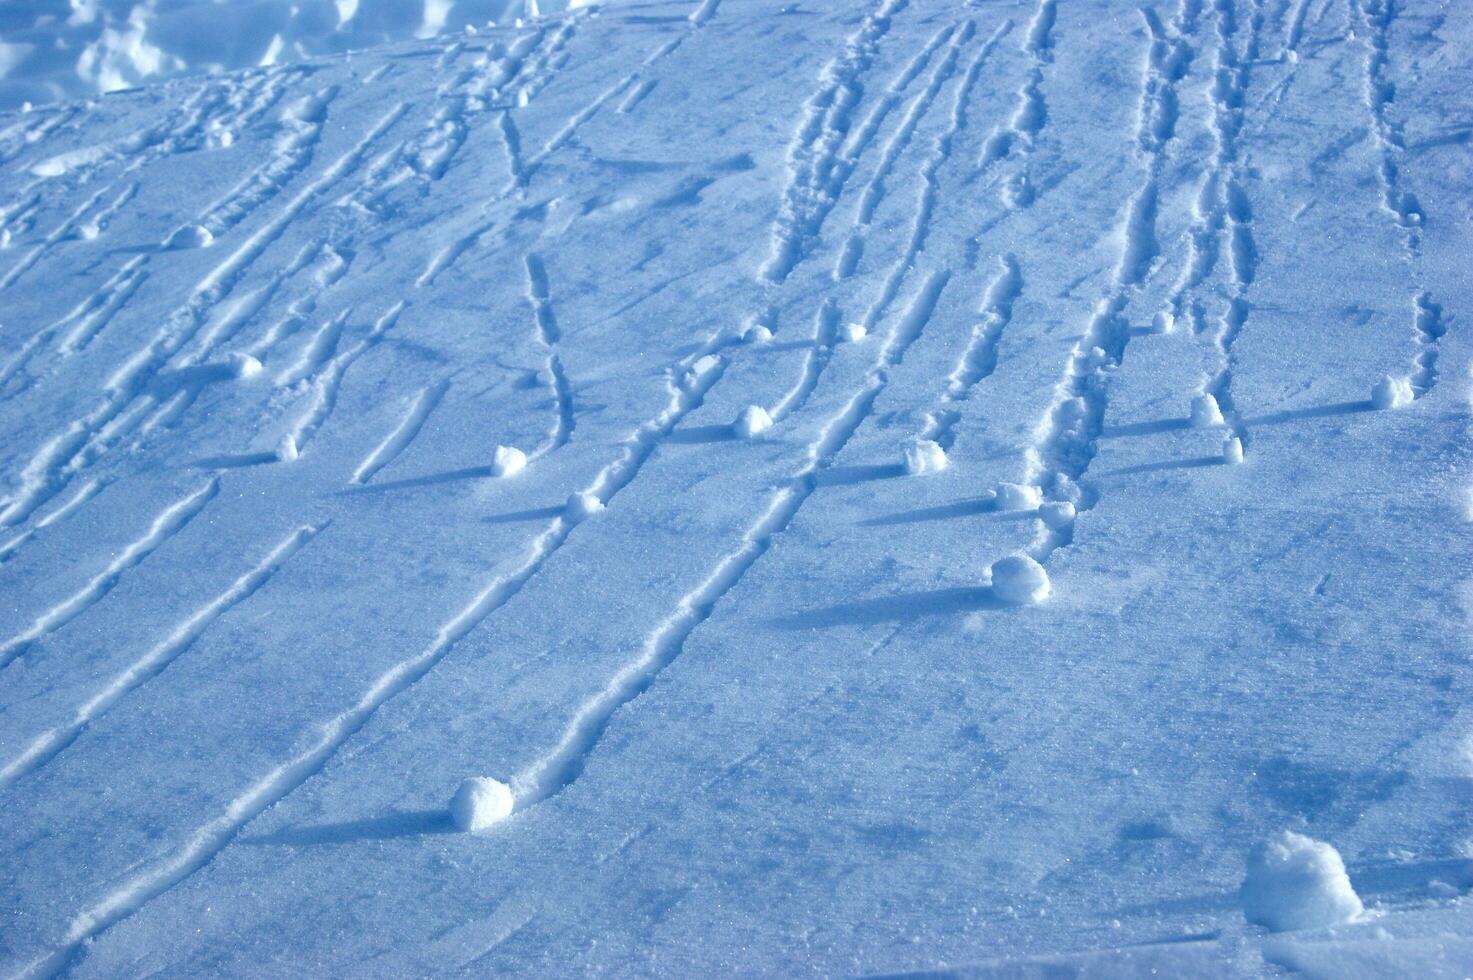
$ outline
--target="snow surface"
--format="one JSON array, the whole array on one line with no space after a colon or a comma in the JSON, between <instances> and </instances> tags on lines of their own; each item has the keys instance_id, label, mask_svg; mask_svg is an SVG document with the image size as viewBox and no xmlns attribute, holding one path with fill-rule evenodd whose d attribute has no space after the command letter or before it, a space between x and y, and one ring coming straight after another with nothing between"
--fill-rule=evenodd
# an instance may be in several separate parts
<instances>
[{"instance_id":1,"label":"snow surface","mask_svg":"<svg viewBox=\"0 0 1473 980\"><path fill-rule=\"evenodd\" d=\"M1470 180L1473 5L1422 0L987 0L644 0L508 20L473 4L301 4L286 35L275 4L7 4L0 13L7 100L84 96L0 114L0 976L831 975L943 970L957 974L1459 976L1473 972L1473 669ZM1287 831L1335 848L1366 913L1353 921L1274 933L1249 921L1239 897L1255 847ZM515 811L477 833L459 832L449 804L465 780L490 773L509 788ZM988 571L1011 554L1037 562L1052 590L1037 606L1002 601ZM77 65L109 24L127 91ZM909 478L906 449L934 442L946 467ZM753 406L772 426L739 439L732 423ZM1193 425L1196 398L1210 395L1220 420ZM126 38L137 9L156 53ZM1402 383L1381 411L1371 394L1387 376Z\"/></svg>"},{"instance_id":2,"label":"snow surface","mask_svg":"<svg viewBox=\"0 0 1473 980\"><path fill-rule=\"evenodd\" d=\"M1287 830L1262 844L1250 855L1246 877L1240 893L1246 919L1276 932L1323 928L1351 922L1363 915L1364 909L1349 880L1341 857L1332 846Z\"/></svg>"}]
</instances>

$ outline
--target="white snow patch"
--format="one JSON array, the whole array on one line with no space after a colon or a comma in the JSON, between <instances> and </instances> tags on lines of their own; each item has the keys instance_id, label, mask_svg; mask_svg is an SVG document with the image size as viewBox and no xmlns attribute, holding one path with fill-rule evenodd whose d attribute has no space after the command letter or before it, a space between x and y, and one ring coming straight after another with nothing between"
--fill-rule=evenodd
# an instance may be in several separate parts
<instances>
[{"instance_id":1,"label":"white snow patch","mask_svg":"<svg viewBox=\"0 0 1473 980\"><path fill-rule=\"evenodd\" d=\"M771 329L765 325L758 323L748 328L743 335L743 339L747 344L760 345L770 342L774 336Z\"/></svg>"},{"instance_id":2,"label":"white snow patch","mask_svg":"<svg viewBox=\"0 0 1473 980\"><path fill-rule=\"evenodd\" d=\"M1404 407L1412 403L1415 395L1409 378L1397 377L1388 375L1373 386L1371 398L1374 407L1378 409L1394 409Z\"/></svg>"},{"instance_id":3,"label":"white snow patch","mask_svg":"<svg viewBox=\"0 0 1473 980\"><path fill-rule=\"evenodd\" d=\"M605 509L605 504L597 495L586 491L572 494L568 499L565 509L565 517L570 521L576 523L596 514Z\"/></svg>"},{"instance_id":4,"label":"white snow patch","mask_svg":"<svg viewBox=\"0 0 1473 980\"><path fill-rule=\"evenodd\" d=\"M211 246L214 241L214 235L209 229L199 224L188 224L177 229L168 239L165 244L166 248L174 250L204 248Z\"/></svg>"},{"instance_id":5,"label":"white snow patch","mask_svg":"<svg viewBox=\"0 0 1473 980\"><path fill-rule=\"evenodd\" d=\"M736 434L742 438L751 438L771 428L774 423L767 411L759 406L749 405L741 411L733 424L733 428Z\"/></svg>"},{"instance_id":6,"label":"white snow patch","mask_svg":"<svg viewBox=\"0 0 1473 980\"><path fill-rule=\"evenodd\" d=\"M1209 393L1203 393L1194 397L1191 406L1191 423L1194 427L1205 428L1222 425L1224 421L1217 398Z\"/></svg>"},{"instance_id":7,"label":"white snow patch","mask_svg":"<svg viewBox=\"0 0 1473 980\"><path fill-rule=\"evenodd\" d=\"M992 587L995 596L1005 602L1022 605L1035 604L1047 598L1051 591L1051 585L1046 571L1037 561L1026 555L1019 554L1006 557L995 562L991 567Z\"/></svg>"},{"instance_id":8,"label":"white snow patch","mask_svg":"<svg viewBox=\"0 0 1473 980\"><path fill-rule=\"evenodd\" d=\"M1074 504L1067 501L1053 501L1043 504L1039 509L1039 515L1045 525L1052 529L1057 530L1064 528L1075 520L1077 512Z\"/></svg>"},{"instance_id":9,"label":"white snow patch","mask_svg":"<svg viewBox=\"0 0 1473 980\"><path fill-rule=\"evenodd\" d=\"M1038 508L1042 502L1042 496L1039 488L1029 484L1002 483L996 488L996 509L1009 511L1016 510L1032 510Z\"/></svg>"},{"instance_id":10,"label":"white snow patch","mask_svg":"<svg viewBox=\"0 0 1473 980\"><path fill-rule=\"evenodd\" d=\"M1244 460L1244 449L1241 439L1236 436L1230 436L1223 442L1222 455L1224 462L1230 465L1241 464Z\"/></svg>"},{"instance_id":11,"label":"white snow patch","mask_svg":"<svg viewBox=\"0 0 1473 980\"><path fill-rule=\"evenodd\" d=\"M839 332L842 339L846 342L852 343L861 341L866 337L868 332L866 328L863 324L855 322L848 322L841 327Z\"/></svg>"},{"instance_id":12,"label":"white snow patch","mask_svg":"<svg viewBox=\"0 0 1473 980\"><path fill-rule=\"evenodd\" d=\"M277 446L275 455L279 461L288 462L299 459L300 452L294 434L288 433L282 437Z\"/></svg>"},{"instance_id":13,"label":"white snow patch","mask_svg":"<svg viewBox=\"0 0 1473 980\"><path fill-rule=\"evenodd\" d=\"M1350 882L1340 855L1333 846L1291 831L1284 831L1255 848L1248 860L1247 873L1239 894L1245 916L1250 923L1264 926L1272 931L1322 928L1355 921L1365 911Z\"/></svg>"},{"instance_id":14,"label":"white snow patch","mask_svg":"<svg viewBox=\"0 0 1473 980\"><path fill-rule=\"evenodd\" d=\"M498 445L494 451L491 469L492 476L499 478L514 476L524 470L527 464L527 458L524 452L515 447Z\"/></svg>"},{"instance_id":15,"label":"white snow patch","mask_svg":"<svg viewBox=\"0 0 1473 980\"><path fill-rule=\"evenodd\" d=\"M487 777L470 777L463 781L452 798L450 805L450 814L455 826L463 832L473 832L485 829L503 820L512 813L514 802L513 795L508 785L495 779Z\"/></svg>"},{"instance_id":16,"label":"white snow patch","mask_svg":"<svg viewBox=\"0 0 1473 980\"><path fill-rule=\"evenodd\" d=\"M228 355L227 360L232 375L238 379L248 379L259 375L263 370L263 363L251 354L243 352L235 352Z\"/></svg>"},{"instance_id":17,"label":"white snow patch","mask_svg":"<svg viewBox=\"0 0 1473 980\"><path fill-rule=\"evenodd\" d=\"M947 464L947 457L943 448L935 441L917 438L911 441L904 447L904 467L907 474L914 475L936 472L945 468Z\"/></svg>"}]
</instances>

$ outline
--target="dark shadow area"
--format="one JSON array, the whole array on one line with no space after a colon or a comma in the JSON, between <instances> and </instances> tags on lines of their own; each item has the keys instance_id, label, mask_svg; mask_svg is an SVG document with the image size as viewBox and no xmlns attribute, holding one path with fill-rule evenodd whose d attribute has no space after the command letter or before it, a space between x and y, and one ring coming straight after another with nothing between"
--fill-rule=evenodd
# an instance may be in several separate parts
<instances>
[{"instance_id":1,"label":"dark shadow area","mask_svg":"<svg viewBox=\"0 0 1473 980\"><path fill-rule=\"evenodd\" d=\"M188 465L193 468L208 469L240 468L274 463L279 460L278 454L271 452L230 455L221 455L203 458L193 461Z\"/></svg>"},{"instance_id":2,"label":"dark shadow area","mask_svg":"<svg viewBox=\"0 0 1473 980\"><path fill-rule=\"evenodd\" d=\"M985 497L955 502L948 504L918 509L867 519L858 523L862 526L884 526L959 518L988 513L998 513L995 497ZM1032 517L1034 512L1018 512Z\"/></svg>"},{"instance_id":3,"label":"dark shadow area","mask_svg":"<svg viewBox=\"0 0 1473 980\"><path fill-rule=\"evenodd\" d=\"M913 620L923 617L1008 608L1006 604L995 597L990 587L959 587L888 596L825 607L774 619L772 624L785 629L808 629L847 625L873 625L882 623Z\"/></svg>"},{"instance_id":4,"label":"dark shadow area","mask_svg":"<svg viewBox=\"0 0 1473 980\"><path fill-rule=\"evenodd\" d=\"M456 832L448 811L442 810L393 811L382 816L328 824L288 827L269 834L241 838L240 843L261 846L277 845L296 846L308 846L349 843L368 840L380 840Z\"/></svg>"},{"instance_id":5,"label":"dark shadow area","mask_svg":"<svg viewBox=\"0 0 1473 980\"><path fill-rule=\"evenodd\" d=\"M1147 435L1170 431L1178 431L1190 428L1190 420L1183 418L1163 419L1117 426L1106 426L1100 431L1101 438L1116 438Z\"/></svg>"},{"instance_id":6,"label":"dark shadow area","mask_svg":"<svg viewBox=\"0 0 1473 980\"><path fill-rule=\"evenodd\" d=\"M1189 469L1225 465L1223 458L1219 456L1210 456L1179 460L1172 460L1143 464L1116 469L1102 473L1100 477L1119 476L1165 471L1176 469Z\"/></svg>"},{"instance_id":7,"label":"dark shadow area","mask_svg":"<svg viewBox=\"0 0 1473 980\"><path fill-rule=\"evenodd\" d=\"M394 490L436 485L443 483L482 478L490 478L493 474L491 466L467 468L412 478L376 483L341 491L342 494L359 494L383 492Z\"/></svg>"},{"instance_id":8,"label":"dark shadow area","mask_svg":"<svg viewBox=\"0 0 1473 980\"><path fill-rule=\"evenodd\" d=\"M1245 424L1250 427L1258 425L1270 425L1306 419L1328 417L1373 411L1376 406L1369 400L1337 403L1269 414L1245 420Z\"/></svg>"},{"instance_id":9,"label":"dark shadow area","mask_svg":"<svg viewBox=\"0 0 1473 980\"><path fill-rule=\"evenodd\" d=\"M899 464L861 465L832 467L815 474L815 485L821 487L850 485L877 480L894 478L904 475L904 466Z\"/></svg>"},{"instance_id":10,"label":"dark shadow area","mask_svg":"<svg viewBox=\"0 0 1473 980\"><path fill-rule=\"evenodd\" d=\"M522 522L536 520L549 520L564 513L564 507L558 506L535 508L501 514L484 518L482 523L493 524L502 524Z\"/></svg>"},{"instance_id":11,"label":"dark shadow area","mask_svg":"<svg viewBox=\"0 0 1473 980\"><path fill-rule=\"evenodd\" d=\"M707 425L675 430L665 437L665 442L672 444L706 444L729 441L733 441L736 437L733 428L728 425Z\"/></svg>"}]
</instances>

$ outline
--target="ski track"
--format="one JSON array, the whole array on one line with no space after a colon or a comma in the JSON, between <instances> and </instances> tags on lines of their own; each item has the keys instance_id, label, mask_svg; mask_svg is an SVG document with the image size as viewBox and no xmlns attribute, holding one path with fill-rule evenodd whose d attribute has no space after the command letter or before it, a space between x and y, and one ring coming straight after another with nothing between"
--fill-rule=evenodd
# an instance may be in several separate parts
<instances>
[{"instance_id":1,"label":"ski track","mask_svg":"<svg viewBox=\"0 0 1473 980\"><path fill-rule=\"evenodd\" d=\"M337 352L314 367L310 375L310 384L303 400L304 406L289 432L299 451L303 451L333 413L345 373L358 359L375 347L396 323L406 304L401 300L378 318L365 336L348 348Z\"/></svg>"},{"instance_id":2,"label":"ski track","mask_svg":"<svg viewBox=\"0 0 1473 980\"><path fill-rule=\"evenodd\" d=\"M22 777L42 767L72 744L93 722L165 669L187 651L210 626L228 611L259 591L287 561L318 534L327 524L300 527L282 541L257 565L238 579L226 590L208 602L172 631L169 636L112 678L93 695L72 711L69 720L36 736L22 752L0 769L0 790L7 789ZM219 485L211 483L211 495Z\"/></svg>"},{"instance_id":3,"label":"ski track","mask_svg":"<svg viewBox=\"0 0 1473 980\"><path fill-rule=\"evenodd\" d=\"M1395 86L1387 76L1389 57L1389 34L1395 11L1392 0L1350 0L1358 5L1366 47L1364 66L1363 99L1369 118L1369 123L1380 158L1377 175L1382 189L1382 205L1402 231L1405 248L1409 257L1415 258L1420 250L1421 229L1426 217L1415 195L1406 188L1400 158L1405 149L1400 126L1392 123L1388 116L1388 109L1395 97Z\"/></svg>"},{"instance_id":4,"label":"ski track","mask_svg":"<svg viewBox=\"0 0 1473 980\"><path fill-rule=\"evenodd\" d=\"M853 119L853 111L862 96L864 78L878 50L879 43L889 32L893 16L905 8L909 0L885 0L867 14L840 54L830 61L821 72L819 90L807 101L804 117L787 149L788 180L773 234L771 255L761 271L761 279L774 284L783 282L816 240L824 220L837 201L837 193L848 174L845 168L838 167L841 149Z\"/></svg>"},{"instance_id":5,"label":"ski track","mask_svg":"<svg viewBox=\"0 0 1473 980\"><path fill-rule=\"evenodd\" d=\"M875 402L899 364L929 322L950 276L945 272L932 272L917 290L907 312L897 320L858 391L826 424L819 437L808 447L806 464L770 497L767 507L735 548L720 559L701 584L681 598L674 611L648 635L639 654L611 677L604 687L575 711L558 744L511 780L518 810L543 802L562 792L580 776L616 712L644 692L680 655L688 638L711 614L718 603L735 588L791 522L819 486L819 477L871 414Z\"/></svg>"},{"instance_id":6,"label":"ski track","mask_svg":"<svg viewBox=\"0 0 1473 980\"><path fill-rule=\"evenodd\" d=\"M394 461L415 439L430 415L438 405L450 388L450 380L446 379L430 387L421 390L414 400L405 416L385 440L370 453L359 466L349 481L356 485L367 485L376 474Z\"/></svg>"},{"instance_id":7,"label":"ski track","mask_svg":"<svg viewBox=\"0 0 1473 980\"><path fill-rule=\"evenodd\" d=\"M0 646L0 669L26 654L37 643L72 621L106 597L128 573L138 566L167 541L186 527L219 493L219 480L211 480L208 484L165 508L152 522L145 534L129 544L98 574L72 595L53 605L37 616L30 627Z\"/></svg>"},{"instance_id":8,"label":"ski track","mask_svg":"<svg viewBox=\"0 0 1473 980\"><path fill-rule=\"evenodd\" d=\"M1036 441L1025 453L1025 482L1037 487L1045 499L1072 500L1081 513L1095 504L1094 494L1080 484L1097 453L1097 443L1108 405L1110 377L1122 362L1131 331L1123 313L1129 300L1140 288L1159 252L1155 231L1159 179L1166 162L1167 147L1175 136L1179 108L1176 86L1189 70L1194 54L1191 44L1200 14L1199 0L1180 0L1177 14L1169 30L1151 9L1142 9L1149 37L1142 75L1142 89L1134 144L1146 170L1143 182L1127 206L1119 224L1120 256L1109 293L1099 302L1083 334L1068 357L1063 377L1056 386L1053 402L1040 421ZM1031 554L1038 562L1072 541L1074 521L1054 530L1039 520Z\"/></svg>"},{"instance_id":9,"label":"ski track","mask_svg":"<svg viewBox=\"0 0 1473 980\"><path fill-rule=\"evenodd\" d=\"M0 564L8 562L31 540L42 530L62 521L98 494L108 483L100 479L92 479L79 486L69 499L62 502L54 509L40 518L28 529L0 545Z\"/></svg>"},{"instance_id":10,"label":"ski track","mask_svg":"<svg viewBox=\"0 0 1473 980\"><path fill-rule=\"evenodd\" d=\"M543 260L533 252L523 258L527 281L527 300L532 309L537 333L537 341L545 353L544 372L555 415L553 424L544 440L529 456L529 462L553 452L568 443L576 425L572 389L561 360L559 349L561 334L551 303L547 272Z\"/></svg>"},{"instance_id":11,"label":"ski track","mask_svg":"<svg viewBox=\"0 0 1473 980\"><path fill-rule=\"evenodd\" d=\"M226 298L260 256L321 193L359 165L370 146L404 115L407 107L402 103L392 106L367 133L197 283L185 304L173 313L151 341L134 355L106 382L104 402L42 446L22 471L19 489L0 515L0 527L11 527L26 519L35 509L56 494L75 475L106 452L107 448L155 398L150 392L151 383L175 353L184 347L206 324L213 309Z\"/></svg>"},{"instance_id":12,"label":"ski track","mask_svg":"<svg viewBox=\"0 0 1473 980\"><path fill-rule=\"evenodd\" d=\"M1014 303L1021 294L1024 283L1019 264L1014 256L1006 255L1000 258L1001 271L988 287L980 313L980 318L973 326L971 335L948 378L947 387L938 407L928 413L920 438L936 442L949 453L955 441L954 429L961 417L961 404L971 397L973 389L995 371L1003 332L1011 320Z\"/></svg>"},{"instance_id":13,"label":"ski track","mask_svg":"<svg viewBox=\"0 0 1473 980\"><path fill-rule=\"evenodd\" d=\"M979 169L984 173L1010 156L1015 146L1021 146L1025 155L1033 149L1039 132L1044 128L1047 118L1046 102L1043 93L1044 69L1052 60L1053 39L1052 34L1057 18L1057 0L1040 0L1019 49L1029 56L1031 65L1027 78L1017 92L1014 108L1006 125L995 128L983 145L978 162Z\"/></svg>"}]
</instances>

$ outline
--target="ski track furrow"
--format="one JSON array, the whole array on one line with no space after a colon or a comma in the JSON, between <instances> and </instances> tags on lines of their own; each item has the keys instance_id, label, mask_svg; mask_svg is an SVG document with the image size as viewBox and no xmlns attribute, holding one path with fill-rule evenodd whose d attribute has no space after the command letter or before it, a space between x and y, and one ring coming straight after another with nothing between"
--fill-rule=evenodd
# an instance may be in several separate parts
<instances>
[{"instance_id":1,"label":"ski track furrow","mask_svg":"<svg viewBox=\"0 0 1473 980\"><path fill-rule=\"evenodd\" d=\"M98 574L88 581L83 587L37 616L30 627L0 646L0 668L4 668L27 653L33 645L72 621L106 597L126 575L144 561L162 545L189 524L219 493L219 480L211 480L206 486L171 504L155 517L145 534L129 544Z\"/></svg>"},{"instance_id":2,"label":"ski track furrow","mask_svg":"<svg viewBox=\"0 0 1473 980\"><path fill-rule=\"evenodd\" d=\"M779 422L802 408L816 388L824 370L832 357L834 346L837 342L840 313L837 303L829 297L820 306L815 317L813 342L805 354L799 378L792 388L774 405L769 414L775 422Z\"/></svg>"},{"instance_id":3,"label":"ski track furrow","mask_svg":"<svg viewBox=\"0 0 1473 980\"><path fill-rule=\"evenodd\" d=\"M42 530L60 522L69 516L99 493L106 487L107 482L101 479L92 479L80 485L71 497L61 502L56 508L39 518L31 527L0 545L0 564L8 562L30 541Z\"/></svg>"},{"instance_id":4,"label":"ski track furrow","mask_svg":"<svg viewBox=\"0 0 1473 980\"><path fill-rule=\"evenodd\" d=\"M1003 332L1011 320L1013 307L1023 288L1023 280L1019 264L1013 255L1003 255L1000 260L1002 269L987 289L977 322L947 381L947 388L936 408L928 413L920 438L934 441L949 453L955 441L954 429L961 417L961 404L969 398L973 390L995 371Z\"/></svg>"},{"instance_id":5,"label":"ski track furrow","mask_svg":"<svg viewBox=\"0 0 1473 980\"><path fill-rule=\"evenodd\" d=\"M1350 0L1357 5L1366 46L1363 85L1363 100L1380 160L1377 175L1382 191L1382 207L1394 220L1403 234L1404 246L1409 257L1415 258L1420 250L1421 229L1426 217L1416 196L1406 188L1402 165L1399 161L1405 150L1400 126L1392 123L1388 116L1388 109L1395 97L1395 87L1388 77L1390 27L1395 15L1393 0Z\"/></svg>"},{"instance_id":6,"label":"ski track furrow","mask_svg":"<svg viewBox=\"0 0 1473 980\"><path fill-rule=\"evenodd\" d=\"M820 87L806 103L804 117L789 145L787 156L788 178L778 217L773 228L771 254L761 271L762 280L776 284L785 280L817 238L823 221L837 200L832 173L852 121L853 110L863 94L863 80L877 52L880 41L889 33L893 16L905 8L909 0L884 0L862 20L858 29L848 38L843 51L826 65L820 75Z\"/></svg>"},{"instance_id":7,"label":"ski track furrow","mask_svg":"<svg viewBox=\"0 0 1473 980\"><path fill-rule=\"evenodd\" d=\"M550 289L544 261L536 253L528 253L523 260L527 283L526 298L533 312L537 342L544 352L545 360L543 371L554 409L554 421L545 439L529 456L529 461L540 458L568 444L576 425L572 387L562 363L559 347L561 335L550 298Z\"/></svg>"},{"instance_id":8,"label":"ski track furrow","mask_svg":"<svg viewBox=\"0 0 1473 980\"><path fill-rule=\"evenodd\" d=\"M398 425L364 460L355 471L350 482L356 485L367 485L376 474L393 462L417 437L423 426L450 388L450 380L446 379L430 387L421 390Z\"/></svg>"},{"instance_id":9,"label":"ski track furrow","mask_svg":"<svg viewBox=\"0 0 1473 980\"><path fill-rule=\"evenodd\" d=\"M827 423L818 438L809 446L805 465L770 497L767 506L736 547L721 558L698 586L679 600L674 611L647 636L639 654L611 677L604 687L576 710L557 745L513 778L511 783L518 810L541 803L559 794L579 778L616 713L646 690L680 655L687 640L769 549L819 487L819 477L872 413L874 404L897 366L928 324L950 276L945 272L932 272L918 289L905 315L899 318L857 392Z\"/></svg>"},{"instance_id":10,"label":"ski track furrow","mask_svg":"<svg viewBox=\"0 0 1473 980\"><path fill-rule=\"evenodd\" d=\"M378 318L365 336L344 350L337 351L329 358L320 362L310 373L311 383L305 398L305 407L290 430L293 442L299 451L304 450L334 411L343 380L347 372L355 362L379 343L383 337L397 322L407 303L401 300Z\"/></svg>"},{"instance_id":11,"label":"ski track furrow","mask_svg":"<svg viewBox=\"0 0 1473 980\"><path fill-rule=\"evenodd\" d=\"M1143 182L1127 206L1120 222L1120 257L1109 291L1099 302L1082 336L1070 352L1063 375L1038 427L1038 438L1025 454L1025 482L1037 487L1044 499L1071 500L1081 513L1094 505L1096 496L1080 483L1092 463L1108 405L1110 377L1122 362L1131 331L1123 311L1150 271L1159 249L1155 233L1159 175L1165 166L1167 149L1175 135L1179 108L1175 87L1188 72L1195 52L1190 44L1200 15L1200 0L1180 0L1176 16L1169 30L1151 9L1142 9L1148 32L1135 146L1145 171ZM1040 563L1073 540L1074 520L1056 529L1039 522L1030 553Z\"/></svg>"},{"instance_id":12,"label":"ski track furrow","mask_svg":"<svg viewBox=\"0 0 1473 980\"><path fill-rule=\"evenodd\" d=\"M402 117L407 107L402 103L392 106L361 138L195 285L188 300L169 319L149 343L125 362L106 384L104 402L42 446L22 471L19 490L0 514L0 527L11 527L26 519L35 509L62 489L71 477L105 453L109 442L119 434L109 428L152 400L150 384L174 354L185 346L205 325L213 309L226 298L260 256L319 195L360 164L369 147Z\"/></svg>"},{"instance_id":13,"label":"ski track furrow","mask_svg":"<svg viewBox=\"0 0 1473 980\"><path fill-rule=\"evenodd\" d=\"M106 682L98 691L73 710L68 720L37 735L20 754L0 768L0 791L9 788L20 778L41 768L67 748L95 721L164 670L186 652L210 626L231 609L259 591L287 561L318 534L326 524L300 527L280 543L257 565L239 578L223 592L208 602L172 631L170 635Z\"/></svg>"}]
</instances>

